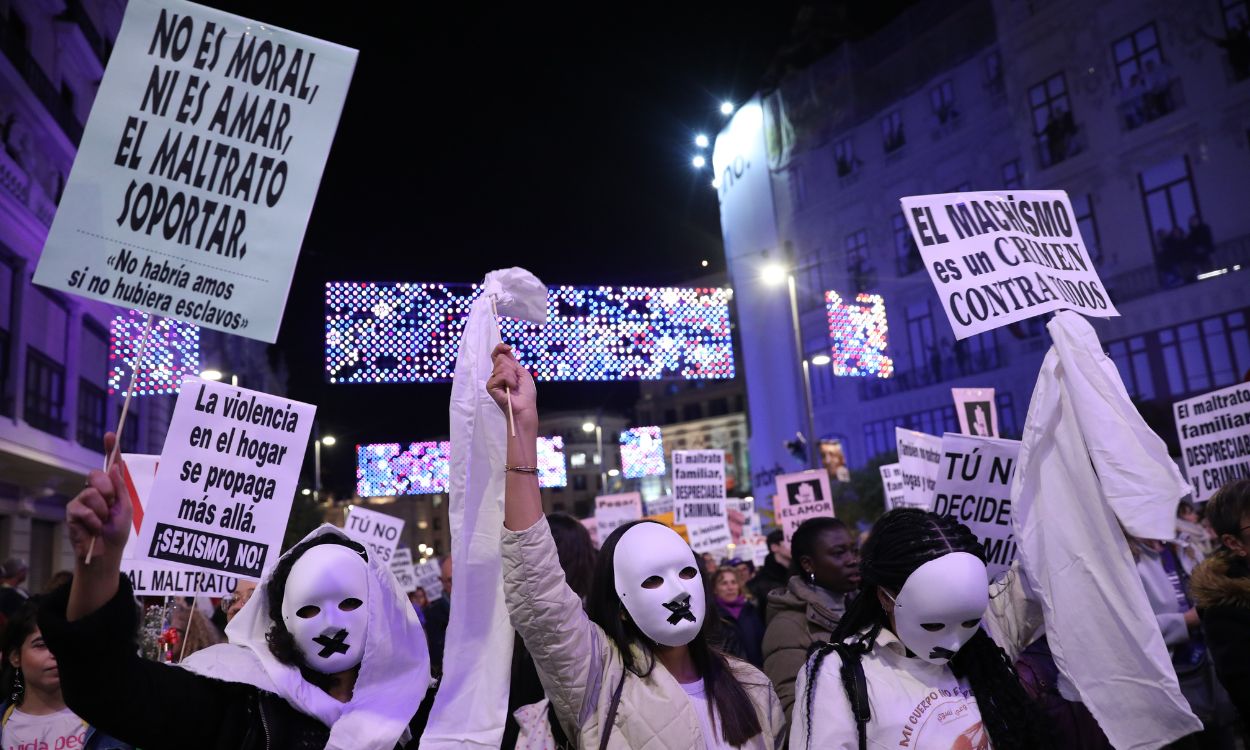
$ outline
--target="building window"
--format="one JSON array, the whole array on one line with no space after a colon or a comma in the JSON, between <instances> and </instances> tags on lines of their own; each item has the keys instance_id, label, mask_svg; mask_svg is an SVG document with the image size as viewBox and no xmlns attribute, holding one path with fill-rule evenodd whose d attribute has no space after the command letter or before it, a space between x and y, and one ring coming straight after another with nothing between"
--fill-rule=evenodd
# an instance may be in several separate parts
<instances>
[{"instance_id":1,"label":"building window","mask_svg":"<svg viewBox=\"0 0 1250 750\"><path fill-rule=\"evenodd\" d=\"M585 474L575 474L573 477L573 490L587 490L587 478Z\"/></svg>"},{"instance_id":2,"label":"building window","mask_svg":"<svg viewBox=\"0 0 1250 750\"><path fill-rule=\"evenodd\" d=\"M926 369L931 354L941 355L937 350L935 336L932 311L928 300L907 304L906 309L907 326L910 358L912 369L916 371L922 371Z\"/></svg>"},{"instance_id":3,"label":"building window","mask_svg":"<svg viewBox=\"0 0 1250 750\"><path fill-rule=\"evenodd\" d=\"M894 110L881 119L881 127L884 152L888 154L895 152L906 144L903 124L900 110Z\"/></svg>"},{"instance_id":4,"label":"building window","mask_svg":"<svg viewBox=\"0 0 1250 750\"><path fill-rule=\"evenodd\" d=\"M1013 398L1011 393L997 393L995 399L998 413L999 429L999 437L1014 439L1018 439L1021 433L1016 417Z\"/></svg>"},{"instance_id":5,"label":"building window","mask_svg":"<svg viewBox=\"0 0 1250 750\"><path fill-rule=\"evenodd\" d=\"M77 443L98 450L103 444L103 439L106 427L105 425L107 400L105 391L85 378L79 380L78 405Z\"/></svg>"},{"instance_id":6,"label":"building window","mask_svg":"<svg viewBox=\"0 0 1250 750\"><path fill-rule=\"evenodd\" d=\"M675 408L666 408L664 414L664 424L673 424L678 421L677 412Z\"/></svg>"},{"instance_id":7,"label":"building window","mask_svg":"<svg viewBox=\"0 0 1250 750\"><path fill-rule=\"evenodd\" d=\"M1043 168L1051 166L1079 152L1081 148L1077 140L1078 132L1074 119L1063 74L1057 74L1029 89L1029 102L1037 145L1039 161Z\"/></svg>"},{"instance_id":8,"label":"building window","mask_svg":"<svg viewBox=\"0 0 1250 750\"><path fill-rule=\"evenodd\" d=\"M585 452L579 452L571 453L570 460L570 466L576 468L585 466L587 462L587 456Z\"/></svg>"},{"instance_id":9,"label":"building window","mask_svg":"<svg viewBox=\"0 0 1250 750\"><path fill-rule=\"evenodd\" d=\"M1019 159L1014 159L1006 162L1002 166L1002 178L1003 184L1006 189L1019 189L1023 185L1021 163Z\"/></svg>"},{"instance_id":10,"label":"building window","mask_svg":"<svg viewBox=\"0 0 1250 750\"><path fill-rule=\"evenodd\" d=\"M1001 91L1003 87L1002 62L1001 54L996 49L987 54L984 60L985 87L993 93Z\"/></svg>"},{"instance_id":11,"label":"building window","mask_svg":"<svg viewBox=\"0 0 1250 750\"><path fill-rule=\"evenodd\" d=\"M913 237L902 213L896 213L891 218L893 240L895 253L896 271L899 276L909 275L923 268L923 262Z\"/></svg>"},{"instance_id":12,"label":"building window","mask_svg":"<svg viewBox=\"0 0 1250 750\"><path fill-rule=\"evenodd\" d=\"M866 230L861 229L846 236L845 243L847 270L856 293L867 292L872 284L872 275L873 269L869 255L868 239Z\"/></svg>"},{"instance_id":13,"label":"building window","mask_svg":"<svg viewBox=\"0 0 1250 750\"><path fill-rule=\"evenodd\" d=\"M838 141L834 146L834 155L838 177L844 177L850 175L857 169L860 163L855 157L852 139L849 136Z\"/></svg>"},{"instance_id":14,"label":"building window","mask_svg":"<svg viewBox=\"0 0 1250 750\"><path fill-rule=\"evenodd\" d=\"M949 78L931 89L930 96L931 109L939 124L945 124L958 117L958 112L955 107L953 88L953 82Z\"/></svg>"},{"instance_id":15,"label":"building window","mask_svg":"<svg viewBox=\"0 0 1250 750\"><path fill-rule=\"evenodd\" d=\"M105 405L105 386L107 382L109 349L108 335L89 320L84 320L80 338L78 360L79 364L78 419L76 438L79 443L94 450L100 450L106 420Z\"/></svg>"},{"instance_id":16,"label":"building window","mask_svg":"<svg viewBox=\"0 0 1250 750\"><path fill-rule=\"evenodd\" d=\"M1173 398L1203 392L1238 382L1241 374L1250 369L1250 337L1247 333L1244 313L1238 312L1205 319L1158 331L1158 339L1165 369L1169 393Z\"/></svg>"},{"instance_id":17,"label":"building window","mask_svg":"<svg viewBox=\"0 0 1250 750\"><path fill-rule=\"evenodd\" d=\"M24 403L24 419L30 425L45 432L61 437L65 437L65 424L63 420L65 389L65 370L62 364L48 357L34 347L28 347L27 351L25 396Z\"/></svg>"},{"instance_id":18,"label":"building window","mask_svg":"<svg viewBox=\"0 0 1250 750\"><path fill-rule=\"evenodd\" d=\"M1112 49L1119 79L1121 98L1118 110L1124 129L1131 130L1175 110L1177 97L1174 91L1173 77L1162 56L1154 23L1145 26L1113 43Z\"/></svg>"},{"instance_id":19,"label":"building window","mask_svg":"<svg viewBox=\"0 0 1250 750\"><path fill-rule=\"evenodd\" d=\"M1250 77L1250 56L1246 49L1250 35L1250 3L1245 0L1221 0L1221 9L1226 31L1225 38L1215 40L1219 46L1223 48L1227 56L1233 81L1243 81Z\"/></svg>"},{"instance_id":20,"label":"building window","mask_svg":"<svg viewBox=\"0 0 1250 750\"><path fill-rule=\"evenodd\" d=\"M1150 400L1155 397L1155 393L1145 336L1134 337L1109 343L1107 349L1109 356L1116 365L1129 397Z\"/></svg>"},{"instance_id":21,"label":"building window","mask_svg":"<svg viewBox=\"0 0 1250 750\"><path fill-rule=\"evenodd\" d=\"M1204 263L1201 254L1192 252L1184 229L1199 213L1190 167L1187 156L1174 158L1154 166L1139 174L1139 185L1142 193L1148 225L1154 245L1155 258L1162 285L1171 286L1192 282Z\"/></svg>"},{"instance_id":22,"label":"building window","mask_svg":"<svg viewBox=\"0 0 1250 750\"><path fill-rule=\"evenodd\" d=\"M1000 363L995 331L991 330L960 340L956 340L952 346L955 364L960 376L984 372L998 367Z\"/></svg>"},{"instance_id":23,"label":"building window","mask_svg":"<svg viewBox=\"0 0 1250 750\"><path fill-rule=\"evenodd\" d=\"M13 268L4 259L0 257L0 415L12 416L12 402L9 385L12 373L13 356L11 351L12 345L13 301L16 297L14 285L16 275Z\"/></svg>"},{"instance_id":24,"label":"building window","mask_svg":"<svg viewBox=\"0 0 1250 750\"><path fill-rule=\"evenodd\" d=\"M712 399L708 405L708 414L713 417L725 415L729 413L729 403L727 398L722 397Z\"/></svg>"},{"instance_id":25,"label":"building window","mask_svg":"<svg viewBox=\"0 0 1250 750\"><path fill-rule=\"evenodd\" d=\"M697 420L703 417L702 403L695 402L684 405L682 409L682 416L683 420L688 421Z\"/></svg>"},{"instance_id":26,"label":"building window","mask_svg":"<svg viewBox=\"0 0 1250 750\"><path fill-rule=\"evenodd\" d=\"M137 409L137 401L132 399L126 415L126 420L121 439L121 452L140 453L140 419ZM121 406L118 408L118 420L120 424Z\"/></svg>"},{"instance_id":27,"label":"building window","mask_svg":"<svg viewBox=\"0 0 1250 750\"><path fill-rule=\"evenodd\" d=\"M1077 194L1075 193L1070 196L1073 209L1081 237L1093 261L1097 264L1101 264L1103 259L1101 251L1100 239L1096 219L1094 213L1092 195L1084 193Z\"/></svg>"},{"instance_id":28,"label":"building window","mask_svg":"<svg viewBox=\"0 0 1250 750\"><path fill-rule=\"evenodd\" d=\"M1163 60L1158 41L1155 25L1151 23L1126 36L1114 41L1112 48L1120 85L1125 91L1133 87L1144 81L1151 70L1162 65Z\"/></svg>"}]
</instances>

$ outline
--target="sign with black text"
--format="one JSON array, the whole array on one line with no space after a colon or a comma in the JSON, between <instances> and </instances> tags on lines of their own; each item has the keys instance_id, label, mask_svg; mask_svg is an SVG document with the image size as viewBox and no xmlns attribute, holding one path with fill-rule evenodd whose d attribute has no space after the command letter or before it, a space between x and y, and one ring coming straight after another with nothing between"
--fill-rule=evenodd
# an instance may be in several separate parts
<instances>
[{"instance_id":1,"label":"sign with black text","mask_svg":"<svg viewBox=\"0 0 1250 750\"><path fill-rule=\"evenodd\" d=\"M930 509L936 489L936 481L941 460L942 439L928 434L896 427L897 450L903 485L901 498L897 499L895 507L915 507Z\"/></svg>"},{"instance_id":2,"label":"sign with black text","mask_svg":"<svg viewBox=\"0 0 1250 750\"><path fill-rule=\"evenodd\" d=\"M410 548L406 547L396 548L390 558L390 568L402 590L407 593L413 593L419 585Z\"/></svg>"},{"instance_id":3,"label":"sign with black text","mask_svg":"<svg viewBox=\"0 0 1250 750\"><path fill-rule=\"evenodd\" d=\"M835 516L834 512L828 472L822 469L777 476L778 497L775 502L774 510L778 523L782 528L785 541L789 543L794 533L802 523L810 518L821 516Z\"/></svg>"},{"instance_id":4,"label":"sign with black text","mask_svg":"<svg viewBox=\"0 0 1250 750\"><path fill-rule=\"evenodd\" d=\"M685 525L692 550L722 555L732 541L728 516L725 453L719 450L674 450L672 454L672 466L675 524Z\"/></svg>"},{"instance_id":5,"label":"sign with black text","mask_svg":"<svg viewBox=\"0 0 1250 750\"><path fill-rule=\"evenodd\" d=\"M1222 486L1233 480L1250 478L1250 384L1243 383L1174 403L1174 414L1186 475L1192 487L1194 502L1205 502Z\"/></svg>"},{"instance_id":6,"label":"sign with black text","mask_svg":"<svg viewBox=\"0 0 1250 750\"><path fill-rule=\"evenodd\" d=\"M942 438L942 459L938 474L933 511L941 515L949 515L965 525L978 537L984 547L989 576L992 581L1005 572L1015 558L1016 549L1011 522L1011 485L1021 445L1019 441L967 436L953 433L945 433Z\"/></svg>"},{"instance_id":7,"label":"sign with black text","mask_svg":"<svg viewBox=\"0 0 1250 750\"><path fill-rule=\"evenodd\" d=\"M882 478L884 494L884 507L887 512L893 508L905 506L903 476L899 463L880 465L879 470Z\"/></svg>"},{"instance_id":8,"label":"sign with black text","mask_svg":"<svg viewBox=\"0 0 1250 750\"><path fill-rule=\"evenodd\" d=\"M351 506L346 509L343 530L348 536L365 546L371 558L376 557L380 562L389 563L400 540L404 523L403 519L397 518L359 506Z\"/></svg>"},{"instance_id":9,"label":"sign with black text","mask_svg":"<svg viewBox=\"0 0 1250 750\"><path fill-rule=\"evenodd\" d=\"M637 492L596 496L595 500L595 510L594 521L596 525L596 539L605 540L616 528L625 524L642 518L643 512L641 494Z\"/></svg>"}]
</instances>

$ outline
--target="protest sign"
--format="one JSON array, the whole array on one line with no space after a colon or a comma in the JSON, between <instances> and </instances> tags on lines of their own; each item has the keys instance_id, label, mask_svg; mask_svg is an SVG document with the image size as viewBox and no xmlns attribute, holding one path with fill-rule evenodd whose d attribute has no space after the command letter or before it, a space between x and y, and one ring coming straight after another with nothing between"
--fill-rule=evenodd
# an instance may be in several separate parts
<instances>
[{"instance_id":1,"label":"protest sign","mask_svg":"<svg viewBox=\"0 0 1250 750\"><path fill-rule=\"evenodd\" d=\"M276 561L287 523L315 411L312 405L188 376L180 390L140 532L139 547L148 558L254 579Z\"/></svg>"},{"instance_id":2,"label":"protest sign","mask_svg":"<svg viewBox=\"0 0 1250 750\"><path fill-rule=\"evenodd\" d=\"M652 521L665 525L672 529L681 536L683 540L689 543L689 537L687 527L683 525L676 524L675 519L675 514L672 510L668 512L644 516L643 520Z\"/></svg>"},{"instance_id":3,"label":"protest sign","mask_svg":"<svg viewBox=\"0 0 1250 750\"><path fill-rule=\"evenodd\" d=\"M1186 474L1193 490L1193 499L1197 502L1205 502L1223 485L1236 479L1250 478L1250 384L1243 383L1174 403L1174 413Z\"/></svg>"},{"instance_id":4,"label":"protest sign","mask_svg":"<svg viewBox=\"0 0 1250 750\"><path fill-rule=\"evenodd\" d=\"M351 506L346 509L343 530L348 536L364 545L369 553L370 557L376 557L381 562L386 563L390 561L399 542L404 524L404 520L359 506Z\"/></svg>"},{"instance_id":5,"label":"protest sign","mask_svg":"<svg viewBox=\"0 0 1250 750\"><path fill-rule=\"evenodd\" d=\"M410 547L400 547L394 550L390 558L390 568L402 590L408 594L414 591L419 586Z\"/></svg>"},{"instance_id":6,"label":"protest sign","mask_svg":"<svg viewBox=\"0 0 1250 750\"><path fill-rule=\"evenodd\" d=\"M762 535L760 519L755 509L754 498L731 498L727 500L727 518L734 544L741 544L744 538Z\"/></svg>"},{"instance_id":7,"label":"protest sign","mask_svg":"<svg viewBox=\"0 0 1250 750\"><path fill-rule=\"evenodd\" d=\"M130 0L34 277L36 284L272 343L276 338L297 258L355 64L357 51L181 0Z\"/></svg>"},{"instance_id":8,"label":"protest sign","mask_svg":"<svg viewBox=\"0 0 1250 750\"><path fill-rule=\"evenodd\" d=\"M132 454L122 454L122 464L123 478L130 496L132 505L132 529L122 553L122 560L141 558L142 554L138 546L138 530L141 526L143 518L143 509L150 495L160 457L159 455Z\"/></svg>"},{"instance_id":9,"label":"protest sign","mask_svg":"<svg viewBox=\"0 0 1250 750\"><path fill-rule=\"evenodd\" d=\"M901 198L904 214L957 340L1057 309L1070 309L1093 317L1119 316L1095 270L1065 191L1016 191L1002 192L971 192L913 196Z\"/></svg>"},{"instance_id":10,"label":"protest sign","mask_svg":"<svg viewBox=\"0 0 1250 750\"><path fill-rule=\"evenodd\" d=\"M778 476L776 480L779 491L778 504L775 508L777 519L783 531L784 539L788 543L801 523L810 518L821 516L834 516L828 472L822 470L811 470L797 473Z\"/></svg>"},{"instance_id":11,"label":"protest sign","mask_svg":"<svg viewBox=\"0 0 1250 750\"><path fill-rule=\"evenodd\" d=\"M1000 432L993 388L951 388L961 433L981 437L997 437Z\"/></svg>"},{"instance_id":12,"label":"protest sign","mask_svg":"<svg viewBox=\"0 0 1250 750\"><path fill-rule=\"evenodd\" d=\"M905 506L904 497L904 483L901 469L898 463L881 465L879 469L882 479L884 491L884 505L886 512L896 507L901 507Z\"/></svg>"},{"instance_id":13,"label":"protest sign","mask_svg":"<svg viewBox=\"0 0 1250 750\"><path fill-rule=\"evenodd\" d=\"M902 495L896 503L895 507L917 507L925 509L931 509L936 486L936 480L941 459L942 439L932 435L896 427L897 452L899 457L898 464L902 473L903 489Z\"/></svg>"},{"instance_id":14,"label":"protest sign","mask_svg":"<svg viewBox=\"0 0 1250 750\"><path fill-rule=\"evenodd\" d=\"M613 530L622 525L639 519L643 516L641 495L637 492L624 493L596 496L595 501L595 513L596 535L599 540L606 540Z\"/></svg>"},{"instance_id":15,"label":"protest sign","mask_svg":"<svg viewBox=\"0 0 1250 750\"><path fill-rule=\"evenodd\" d=\"M1011 525L1011 485L1020 447L1019 441L967 436L946 432L941 439L942 459L937 479L935 499L932 510L940 515L949 515L965 525L977 536L984 548L989 576L992 581L1003 574L1015 558L1016 548Z\"/></svg>"},{"instance_id":16,"label":"protest sign","mask_svg":"<svg viewBox=\"0 0 1250 750\"><path fill-rule=\"evenodd\" d=\"M415 566L416 584L413 590L420 586L426 593L428 600L432 601L443 596L443 589L441 579L441 562L436 558L432 557Z\"/></svg>"},{"instance_id":17,"label":"protest sign","mask_svg":"<svg viewBox=\"0 0 1250 750\"><path fill-rule=\"evenodd\" d=\"M674 512L674 501L671 494L665 495L653 501L645 502L646 510L648 515L656 515Z\"/></svg>"},{"instance_id":18,"label":"protest sign","mask_svg":"<svg viewBox=\"0 0 1250 750\"><path fill-rule=\"evenodd\" d=\"M675 523L685 525L692 550L701 553L706 552L721 555L732 541L726 501L725 453L718 450L675 450L672 454Z\"/></svg>"}]
</instances>

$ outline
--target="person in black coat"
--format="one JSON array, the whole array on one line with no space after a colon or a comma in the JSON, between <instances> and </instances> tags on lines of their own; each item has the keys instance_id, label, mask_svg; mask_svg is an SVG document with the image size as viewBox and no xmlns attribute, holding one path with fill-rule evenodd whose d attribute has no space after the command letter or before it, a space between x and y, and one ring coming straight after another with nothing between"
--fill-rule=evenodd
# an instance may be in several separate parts
<instances>
[{"instance_id":1,"label":"person in black coat","mask_svg":"<svg viewBox=\"0 0 1250 750\"><path fill-rule=\"evenodd\" d=\"M387 569L334 527L323 526L283 556L228 628L232 643L211 647L187 659L184 669L146 660L136 655L137 612L129 580L120 573L121 553L131 529L131 506L119 464L106 473L92 470L87 485L67 507L68 525L77 563L72 583L50 594L41 608L38 620L46 642L56 657L66 704L80 717L113 736L149 750L238 750L324 747L384 750L417 744L428 708L428 655L418 619ZM352 617L333 623L335 648L307 648L308 622L327 640L317 615L328 621L338 613ZM329 593L338 604L316 598L323 581L340 578L339 573L310 567L323 558L331 558L351 594ZM94 558L89 566L84 561L94 537ZM113 434L105 440L105 453L112 452ZM300 606L289 618L284 605Z\"/></svg>"},{"instance_id":2,"label":"person in black coat","mask_svg":"<svg viewBox=\"0 0 1250 750\"><path fill-rule=\"evenodd\" d=\"M758 668L763 666L762 643L764 632L763 620L756 606L744 596L738 578L737 571L732 567L722 567L716 573L713 579L713 592L717 608L723 622L734 630L736 644L741 652L736 654Z\"/></svg>"},{"instance_id":3,"label":"person in black coat","mask_svg":"<svg viewBox=\"0 0 1250 750\"><path fill-rule=\"evenodd\" d=\"M790 576L789 567L791 562L790 547L785 541L782 529L775 529L767 536L768 554L763 565L758 570L747 586L757 607L765 608L769 592L786 587Z\"/></svg>"}]
</instances>

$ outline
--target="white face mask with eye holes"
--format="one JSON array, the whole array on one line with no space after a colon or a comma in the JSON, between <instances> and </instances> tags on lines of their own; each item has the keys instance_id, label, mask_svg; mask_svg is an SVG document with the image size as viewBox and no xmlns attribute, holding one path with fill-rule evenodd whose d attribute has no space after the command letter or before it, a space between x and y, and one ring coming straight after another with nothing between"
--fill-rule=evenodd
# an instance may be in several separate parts
<instances>
[{"instance_id":1,"label":"white face mask with eye holes","mask_svg":"<svg viewBox=\"0 0 1250 750\"><path fill-rule=\"evenodd\" d=\"M368 622L368 564L353 550L338 544L322 544L309 549L294 563L285 586L282 605L283 622L294 638L307 666L319 673L333 674L351 669L362 662Z\"/></svg>"},{"instance_id":2,"label":"white face mask with eye holes","mask_svg":"<svg viewBox=\"0 0 1250 750\"><path fill-rule=\"evenodd\" d=\"M628 529L618 541L613 558L615 589L631 618L646 637L658 644L669 647L686 645L694 639L702 627L706 611L704 586L691 549L676 532L661 524L644 521Z\"/></svg>"},{"instance_id":3,"label":"white face mask with eye holes","mask_svg":"<svg viewBox=\"0 0 1250 750\"><path fill-rule=\"evenodd\" d=\"M901 642L919 658L931 663L945 665L975 633L988 605L988 578L985 564L974 555L964 552L953 552L923 564L908 577L897 595L893 597L896 634Z\"/></svg>"}]
</instances>

